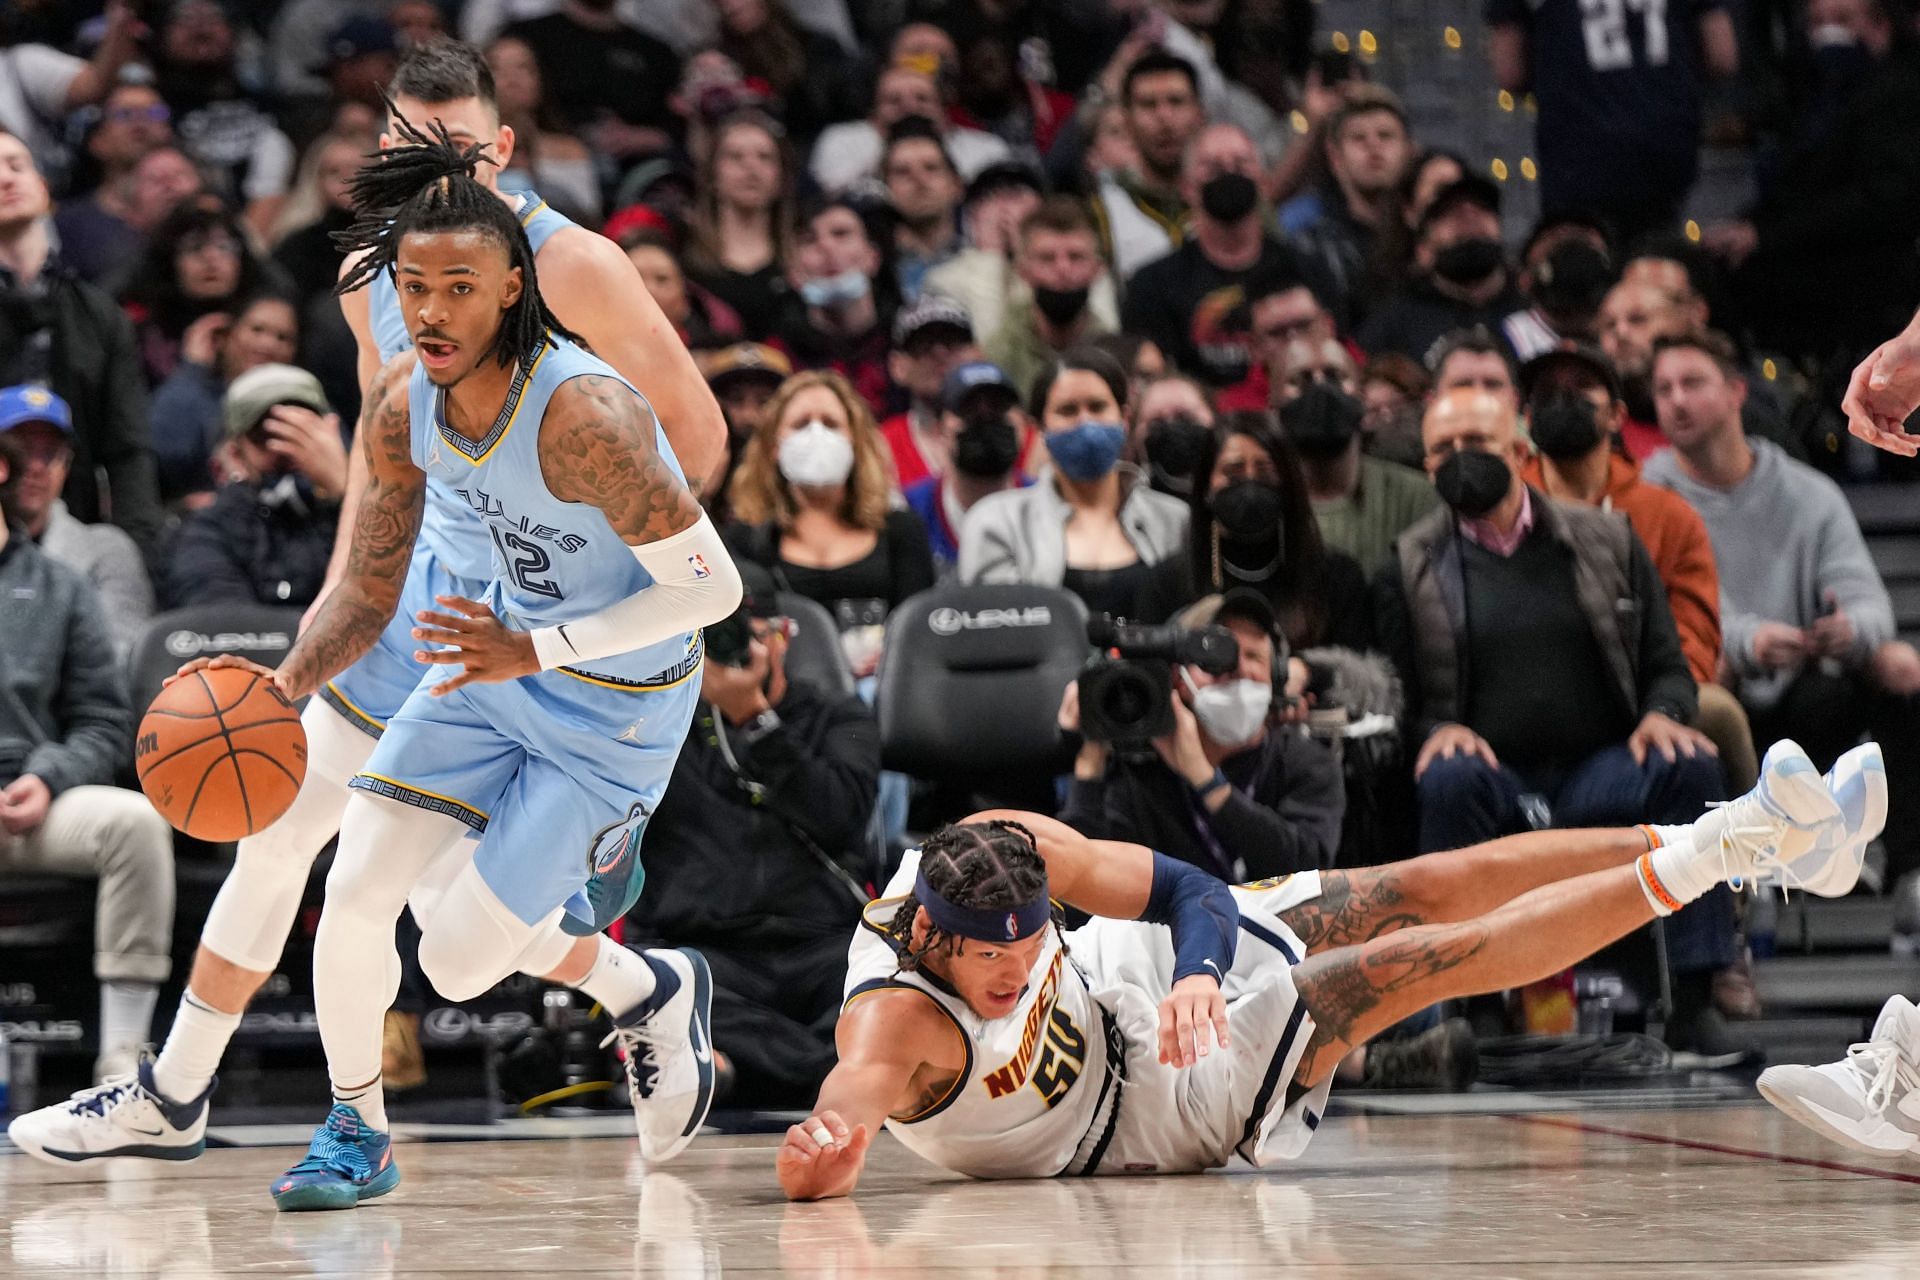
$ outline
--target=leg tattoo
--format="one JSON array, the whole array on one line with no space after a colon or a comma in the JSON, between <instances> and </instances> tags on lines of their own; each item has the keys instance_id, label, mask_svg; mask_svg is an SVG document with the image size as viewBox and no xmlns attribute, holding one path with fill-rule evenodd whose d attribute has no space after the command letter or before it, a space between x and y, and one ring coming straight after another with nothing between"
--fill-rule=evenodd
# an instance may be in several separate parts
<instances>
[{"instance_id":1,"label":"leg tattoo","mask_svg":"<svg viewBox=\"0 0 1920 1280\"><path fill-rule=\"evenodd\" d=\"M1425 918L1415 910L1395 883L1397 877L1390 868L1322 872L1320 897L1282 911L1281 918L1312 953L1338 947L1350 946L1423 922Z\"/></svg>"},{"instance_id":2,"label":"leg tattoo","mask_svg":"<svg viewBox=\"0 0 1920 1280\"><path fill-rule=\"evenodd\" d=\"M1331 1070L1343 1054L1381 1030L1449 992L1422 990L1435 978L1468 962L1483 949L1492 931L1483 921L1416 927L1380 944L1342 948L1309 957L1296 972L1295 983L1316 1025L1297 1077L1305 1082Z\"/></svg>"}]
</instances>

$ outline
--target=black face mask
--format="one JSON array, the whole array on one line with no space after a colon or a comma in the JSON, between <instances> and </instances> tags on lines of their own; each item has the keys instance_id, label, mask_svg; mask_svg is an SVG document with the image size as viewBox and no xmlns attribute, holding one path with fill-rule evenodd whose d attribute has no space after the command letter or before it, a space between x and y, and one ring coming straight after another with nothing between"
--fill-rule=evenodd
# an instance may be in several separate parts
<instances>
[{"instance_id":1,"label":"black face mask","mask_svg":"<svg viewBox=\"0 0 1920 1280\"><path fill-rule=\"evenodd\" d=\"M1210 434L1210 429L1195 418L1184 414L1153 420L1146 428L1144 451L1150 467L1156 475L1174 483L1170 486L1183 493L1188 490Z\"/></svg>"},{"instance_id":2,"label":"black face mask","mask_svg":"<svg viewBox=\"0 0 1920 1280\"><path fill-rule=\"evenodd\" d=\"M1512 473L1503 458L1478 450L1463 450L1453 454L1442 463L1433 479L1440 497L1458 514L1471 519L1483 517L1497 506L1511 489Z\"/></svg>"},{"instance_id":3,"label":"black face mask","mask_svg":"<svg viewBox=\"0 0 1920 1280\"><path fill-rule=\"evenodd\" d=\"M1005 476L1017 462L1019 448L1018 432L1013 422L1004 413L971 414L954 441L953 463L960 472L977 479L997 479Z\"/></svg>"},{"instance_id":4,"label":"black face mask","mask_svg":"<svg viewBox=\"0 0 1920 1280\"><path fill-rule=\"evenodd\" d=\"M1612 261L1604 251L1585 241L1570 241L1559 246L1534 269L1534 301L1550 315L1567 316L1587 315L1597 311L1614 279Z\"/></svg>"},{"instance_id":5,"label":"black face mask","mask_svg":"<svg viewBox=\"0 0 1920 1280\"><path fill-rule=\"evenodd\" d=\"M1087 286L1074 289L1055 289L1043 286L1034 286L1032 292L1036 306L1052 325L1063 328L1070 324L1084 312L1087 306L1090 290Z\"/></svg>"},{"instance_id":6,"label":"black face mask","mask_svg":"<svg viewBox=\"0 0 1920 1280\"><path fill-rule=\"evenodd\" d=\"M1237 222L1252 213L1258 203L1259 193L1254 179L1244 174L1228 173L1218 175L1203 184L1200 191L1202 209L1213 219L1225 223Z\"/></svg>"},{"instance_id":7,"label":"black face mask","mask_svg":"<svg viewBox=\"0 0 1920 1280\"><path fill-rule=\"evenodd\" d=\"M1503 251L1499 242L1491 238L1477 237L1450 245L1435 254L1433 273L1444 280L1459 285L1466 285L1483 281L1497 270L1503 263Z\"/></svg>"},{"instance_id":8,"label":"black face mask","mask_svg":"<svg viewBox=\"0 0 1920 1280\"><path fill-rule=\"evenodd\" d=\"M1359 432L1363 409L1358 401L1332 385L1316 382L1279 410L1280 421L1288 436L1304 456L1323 461L1337 456L1347 449Z\"/></svg>"},{"instance_id":9,"label":"black face mask","mask_svg":"<svg viewBox=\"0 0 1920 1280\"><path fill-rule=\"evenodd\" d=\"M1549 394L1535 403L1529 415L1530 433L1535 444L1549 459L1563 463L1586 457L1602 441L1602 433L1593 405L1585 399L1562 391Z\"/></svg>"},{"instance_id":10,"label":"black face mask","mask_svg":"<svg viewBox=\"0 0 1920 1280\"><path fill-rule=\"evenodd\" d=\"M1279 539L1283 500L1280 490L1274 484L1252 479L1240 479L1232 482L1210 497L1210 505L1215 519L1228 539L1242 544L1269 543Z\"/></svg>"}]
</instances>

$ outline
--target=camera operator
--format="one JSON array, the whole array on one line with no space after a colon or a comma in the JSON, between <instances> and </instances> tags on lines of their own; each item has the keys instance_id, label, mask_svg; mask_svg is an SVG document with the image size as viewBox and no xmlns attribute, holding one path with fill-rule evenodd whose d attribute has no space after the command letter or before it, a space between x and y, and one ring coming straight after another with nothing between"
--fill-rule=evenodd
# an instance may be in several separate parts
<instances>
[{"instance_id":1,"label":"camera operator","mask_svg":"<svg viewBox=\"0 0 1920 1280\"><path fill-rule=\"evenodd\" d=\"M738 1106L797 1106L809 1102L835 1060L833 1034L845 971L847 934L868 894L867 829L876 800L880 767L878 730L871 711L857 696L840 697L786 673L792 623L777 614L772 578L762 566L742 561L745 600L733 618L708 629L700 705L664 798L646 830L647 893L627 918L629 945L646 938L699 949L714 970L713 1041L737 1074L729 1100Z\"/></svg>"},{"instance_id":2,"label":"camera operator","mask_svg":"<svg viewBox=\"0 0 1920 1280\"><path fill-rule=\"evenodd\" d=\"M1087 741L1080 750L1062 820L1095 838L1136 841L1234 882L1330 866L1340 842L1345 799L1340 766L1327 746L1302 734L1291 724L1305 715L1300 696L1309 678L1301 660L1285 657L1272 608L1260 592L1241 588L1203 598L1175 618L1176 626L1191 630L1218 624L1231 632L1239 647L1237 668L1219 676L1190 665L1175 667L1172 734L1152 740L1152 754L1133 759L1104 742ZM1069 733L1081 730L1078 684L1068 686L1061 708L1061 724ZM1286 673L1284 685L1276 685L1276 668Z\"/></svg>"}]
</instances>

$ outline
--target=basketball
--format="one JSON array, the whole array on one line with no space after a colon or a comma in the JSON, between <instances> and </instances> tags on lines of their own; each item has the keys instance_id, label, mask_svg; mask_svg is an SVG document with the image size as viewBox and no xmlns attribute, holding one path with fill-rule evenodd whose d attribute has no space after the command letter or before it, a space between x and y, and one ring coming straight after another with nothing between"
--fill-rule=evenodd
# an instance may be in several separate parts
<instances>
[{"instance_id":1,"label":"basketball","mask_svg":"<svg viewBox=\"0 0 1920 1280\"><path fill-rule=\"evenodd\" d=\"M141 787L158 812L180 832L208 842L232 841L264 829L292 805L304 778L307 760L306 737L296 709L269 680L239 668L207 668L172 682L154 699L139 727L134 760Z\"/></svg>"}]
</instances>

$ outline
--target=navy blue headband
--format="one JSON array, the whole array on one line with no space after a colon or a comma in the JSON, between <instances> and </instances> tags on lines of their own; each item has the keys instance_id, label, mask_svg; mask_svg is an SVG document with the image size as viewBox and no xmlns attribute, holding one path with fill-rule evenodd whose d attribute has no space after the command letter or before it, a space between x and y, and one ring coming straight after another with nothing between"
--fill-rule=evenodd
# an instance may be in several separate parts
<instances>
[{"instance_id":1,"label":"navy blue headband","mask_svg":"<svg viewBox=\"0 0 1920 1280\"><path fill-rule=\"evenodd\" d=\"M1011 942L1023 940L1040 932L1052 917L1051 901L1044 888L1035 900L1022 906L1009 908L973 908L950 902L932 888L922 870L917 872L914 893L920 905L926 910L933 925L948 935L984 942Z\"/></svg>"}]
</instances>

